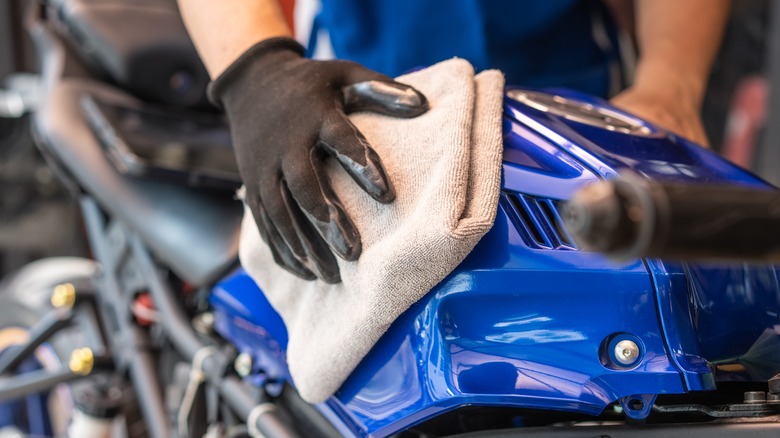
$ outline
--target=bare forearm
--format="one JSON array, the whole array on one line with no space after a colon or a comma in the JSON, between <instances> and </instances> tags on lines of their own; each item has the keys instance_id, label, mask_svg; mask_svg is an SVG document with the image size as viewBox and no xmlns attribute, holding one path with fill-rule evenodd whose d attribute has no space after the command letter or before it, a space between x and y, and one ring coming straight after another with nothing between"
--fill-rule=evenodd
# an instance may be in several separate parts
<instances>
[{"instance_id":1,"label":"bare forearm","mask_svg":"<svg viewBox=\"0 0 780 438\"><path fill-rule=\"evenodd\" d=\"M613 104L671 132L675 133L704 146L709 144L699 115L710 69L722 36L730 5L730 0L637 0L636 6L638 42L640 51L640 59L633 85L612 99Z\"/></svg>"},{"instance_id":2,"label":"bare forearm","mask_svg":"<svg viewBox=\"0 0 780 438\"><path fill-rule=\"evenodd\" d=\"M276 36L290 36L291 32L285 21L283 14L276 0L178 0L182 17L190 35L211 77L215 78L246 50L257 42Z\"/></svg>"},{"instance_id":3,"label":"bare forearm","mask_svg":"<svg viewBox=\"0 0 780 438\"><path fill-rule=\"evenodd\" d=\"M666 86L668 92L683 93L697 105L700 105L713 59L721 40L730 5L730 0L639 0L636 5L640 61L637 71L636 84L659 89L659 93Z\"/></svg>"}]
</instances>

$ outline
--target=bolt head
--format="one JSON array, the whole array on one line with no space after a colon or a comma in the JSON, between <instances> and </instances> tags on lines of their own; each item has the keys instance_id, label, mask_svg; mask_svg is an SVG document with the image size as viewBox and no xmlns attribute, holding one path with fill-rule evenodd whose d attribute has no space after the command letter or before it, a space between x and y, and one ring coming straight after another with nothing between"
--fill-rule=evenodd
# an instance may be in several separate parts
<instances>
[{"instance_id":1,"label":"bolt head","mask_svg":"<svg viewBox=\"0 0 780 438\"><path fill-rule=\"evenodd\" d=\"M87 375L91 372L94 365L94 355L91 349L85 347L74 350L71 354L69 364L70 370L74 373L82 375Z\"/></svg>"},{"instance_id":2,"label":"bolt head","mask_svg":"<svg viewBox=\"0 0 780 438\"><path fill-rule=\"evenodd\" d=\"M245 377L251 374L252 370L253 360L250 354L246 353L240 353L236 358L234 362L234 368L240 377Z\"/></svg>"},{"instance_id":3,"label":"bolt head","mask_svg":"<svg viewBox=\"0 0 780 438\"><path fill-rule=\"evenodd\" d=\"M52 292L51 301L52 306L56 308L72 307L76 299L76 290L74 285L70 283L65 283L56 286Z\"/></svg>"},{"instance_id":4,"label":"bolt head","mask_svg":"<svg viewBox=\"0 0 780 438\"><path fill-rule=\"evenodd\" d=\"M195 330L202 334L207 335L211 334L213 332L215 323L215 317L213 313L209 312L206 312L196 316L193 320L193 326Z\"/></svg>"},{"instance_id":5,"label":"bolt head","mask_svg":"<svg viewBox=\"0 0 780 438\"><path fill-rule=\"evenodd\" d=\"M615 360L622 365L633 365L639 360L640 350L637 344L630 340L622 340L616 344L613 352Z\"/></svg>"}]
</instances>

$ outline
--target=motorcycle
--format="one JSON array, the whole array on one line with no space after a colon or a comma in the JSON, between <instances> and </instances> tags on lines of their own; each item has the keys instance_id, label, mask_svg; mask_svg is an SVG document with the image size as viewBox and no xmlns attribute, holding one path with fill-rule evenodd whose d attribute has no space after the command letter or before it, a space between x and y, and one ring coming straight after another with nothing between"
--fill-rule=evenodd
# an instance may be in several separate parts
<instances>
[{"instance_id":1,"label":"motorcycle","mask_svg":"<svg viewBox=\"0 0 780 438\"><path fill-rule=\"evenodd\" d=\"M121 170L106 148L106 127L94 119L95 102L142 111L150 108L180 117L203 109L205 77L173 7L153 12L170 20L138 44L148 50L135 50L103 36L112 28L150 22L147 0L131 6L77 9L70 0L54 0L31 7L27 26L41 61L41 98L32 115L33 134L44 157L79 203L93 258L50 258L30 264L0 284L0 432L25 436L291 436L504 437L519 435L557 437L690 435L695 436L775 436L780 430L780 351L776 329L780 312L780 287L776 267L766 264L712 265L634 257L615 262L598 253L583 250L573 237L562 206L577 190L629 171L662 181L702 182L765 189L769 184L715 154L592 97L569 91L507 87L503 123L505 148L502 187L495 224L463 264L396 320L338 391L326 402L314 406L300 399L285 364L286 328L259 288L237 264L237 238L243 208L229 191L188 187L178 174L135 176ZM86 10L99 18L108 13L115 21L71 21L69 14ZM171 135L192 136L191 128L174 126ZM165 81L143 82L159 74ZM137 121L140 132L153 128Z\"/></svg>"}]
</instances>

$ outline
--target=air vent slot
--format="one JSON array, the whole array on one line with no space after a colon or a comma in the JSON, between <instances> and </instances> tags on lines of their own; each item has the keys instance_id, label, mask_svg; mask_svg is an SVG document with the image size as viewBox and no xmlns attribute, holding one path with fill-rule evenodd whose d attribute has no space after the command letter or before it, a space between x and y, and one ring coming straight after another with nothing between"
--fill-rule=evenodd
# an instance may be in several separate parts
<instances>
[{"instance_id":1,"label":"air vent slot","mask_svg":"<svg viewBox=\"0 0 780 438\"><path fill-rule=\"evenodd\" d=\"M501 200L525 243L531 248L553 250L577 250L577 247L564 225L559 213L561 205L560 201L547 198L537 197L519 193L503 192L501 196Z\"/></svg>"}]
</instances>

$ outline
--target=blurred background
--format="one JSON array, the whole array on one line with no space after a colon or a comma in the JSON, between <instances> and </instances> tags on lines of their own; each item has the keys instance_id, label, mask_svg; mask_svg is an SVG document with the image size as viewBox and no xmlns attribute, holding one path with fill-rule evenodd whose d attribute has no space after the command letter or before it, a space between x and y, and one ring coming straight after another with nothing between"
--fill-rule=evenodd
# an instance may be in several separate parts
<instances>
[{"instance_id":1,"label":"blurred background","mask_svg":"<svg viewBox=\"0 0 780 438\"><path fill-rule=\"evenodd\" d=\"M0 106L0 276L34 259L52 255L83 255L85 251L84 240L80 233L78 212L71 196L66 193L35 147L28 126L28 116L14 117L12 109L4 111ZM0 4L0 94L3 88L8 88L10 81L28 81L32 79L29 75L37 70L31 43L22 26L26 0L2 0Z\"/></svg>"},{"instance_id":2,"label":"blurred background","mask_svg":"<svg viewBox=\"0 0 780 438\"><path fill-rule=\"evenodd\" d=\"M767 0L735 0L726 35L713 69L703 110L703 119L713 148L741 166L752 169L771 182L780 185L780 3ZM35 147L29 132L27 116L16 117L0 104L0 276L34 259L55 255L85 255L84 237L75 205ZM16 86L34 78L30 76L37 68L31 46L22 26L25 0L2 0L0 4L0 103L3 99L2 90L15 81Z\"/></svg>"}]
</instances>

